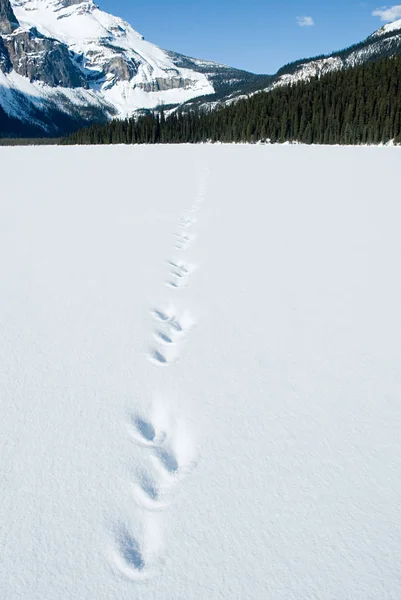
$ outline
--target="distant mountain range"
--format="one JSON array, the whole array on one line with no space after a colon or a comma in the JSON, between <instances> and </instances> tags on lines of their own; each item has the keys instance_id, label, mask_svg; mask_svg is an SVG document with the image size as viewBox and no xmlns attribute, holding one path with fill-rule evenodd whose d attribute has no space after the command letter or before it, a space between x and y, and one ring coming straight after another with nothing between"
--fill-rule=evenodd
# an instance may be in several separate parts
<instances>
[{"instance_id":1,"label":"distant mountain range","mask_svg":"<svg viewBox=\"0 0 401 600\"><path fill-rule=\"evenodd\" d=\"M92 122L100 122L112 118L123 118L147 109L201 106L214 106L233 102L238 98L263 90L269 90L301 80L401 53L401 20L384 26L366 39L348 49L330 55L301 60L285 66L274 75L257 75L216 63L188 57L171 51L163 50L146 40L125 21L101 11L91 0L0 0L0 136L17 136L60 135Z\"/></svg>"}]
</instances>

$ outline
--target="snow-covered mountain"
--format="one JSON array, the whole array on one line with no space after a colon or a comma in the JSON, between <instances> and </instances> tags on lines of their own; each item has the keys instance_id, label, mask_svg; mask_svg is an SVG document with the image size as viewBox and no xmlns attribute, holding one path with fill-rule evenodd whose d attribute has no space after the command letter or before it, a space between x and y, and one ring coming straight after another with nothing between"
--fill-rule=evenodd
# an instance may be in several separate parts
<instances>
[{"instance_id":1,"label":"snow-covered mountain","mask_svg":"<svg viewBox=\"0 0 401 600\"><path fill-rule=\"evenodd\" d=\"M384 36L389 33L397 32L397 30L400 35L401 33L401 18L390 23L388 23L383 26L378 30L371 35L370 38L375 38L379 37Z\"/></svg>"},{"instance_id":2,"label":"snow-covered mountain","mask_svg":"<svg viewBox=\"0 0 401 600\"><path fill-rule=\"evenodd\" d=\"M301 60L285 66L274 75L256 75L213 62L190 58L174 52L164 50L146 40L122 19L104 12L91 0L0 0L0 135L28 135L64 133L91 122L127 116L143 109L152 109L162 105L166 107L182 106L188 109L195 105L213 107L262 90L270 90L277 86L290 84L332 71L347 68L383 57L401 53L401 20L385 25L362 42L330 55Z\"/></svg>"},{"instance_id":3,"label":"snow-covered mountain","mask_svg":"<svg viewBox=\"0 0 401 600\"><path fill-rule=\"evenodd\" d=\"M274 79L274 81L267 89L273 88L279 85L286 85L308 80L316 76L320 76L330 72L348 68L386 57L401 53L401 19L392 23L386 24L363 41L344 50L336 52L328 56L321 56L307 60L303 59L285 66L279 70Z\"/></svg>"},{"instance_id":4,"label":"snow-covered mountain","mask_svg":"<svg viewBox=\"0 0 401 600\"><path fill-rule=\"evenodd\" d=\"M34 127L40 127L50 133L58 129L63 130L78 123L115 116L120 117L130 115L138 109L153 108L159 105L177 105L196 97L213 94L221 88L231 90L256 78L254 75L213 62L194 59L163 50L147 41L126 22L99 9L92 0L0 0L0 106L7 115Z\"/></svg>"},{"instance_id":5,"label":"snow-covered mountain","mask_svg":"<svg viewBox=\"0 0 401 600\"><path fill-rule=\"evenodd\" d=\"M291 85L300 81L307 81L316 76L322 76L330 72L349 68L386 57L401 54L401 19L392 23L386 24L363 41L343 50L335 52L329 55L322 55L307 59L302 59L285 65L274 75L266 75L252 81L248 85L232 90L221 96L216 95L212 98L196 98L189 101L183 106L188 108L212 106L212 108L233 103L250 95L263 91L270 91L279 86Z\"/></svg>"}]
</instances>

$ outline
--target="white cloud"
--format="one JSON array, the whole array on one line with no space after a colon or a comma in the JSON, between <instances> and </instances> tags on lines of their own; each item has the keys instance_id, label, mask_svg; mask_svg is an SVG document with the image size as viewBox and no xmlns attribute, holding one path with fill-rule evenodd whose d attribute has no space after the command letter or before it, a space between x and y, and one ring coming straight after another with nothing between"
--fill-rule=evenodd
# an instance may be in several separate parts
<instances>
[{"instance_id":1,"label":"white cloud","mask_svg":"<svg viewBox=\"0 0 401 600\"><path fill-rule=\"evenodd\" d=\"M381 21L386 22L390 22L401 18L401 5L397 5L390 7L385 6L379 9L379 8L373 11L372 14L374 16L380 17Z\"/></svg>"},{"instance_id":2,"label":"white cloud","mask_svg":"<svg viewBox=\"0 0 401 600\"><path fill-rule=\"evenodd\" d=\"M315 24L314 19L310 16L298 16L297 19L297 24L301 27L307 27L314 26Z\"/></svg>"}]
</instances>

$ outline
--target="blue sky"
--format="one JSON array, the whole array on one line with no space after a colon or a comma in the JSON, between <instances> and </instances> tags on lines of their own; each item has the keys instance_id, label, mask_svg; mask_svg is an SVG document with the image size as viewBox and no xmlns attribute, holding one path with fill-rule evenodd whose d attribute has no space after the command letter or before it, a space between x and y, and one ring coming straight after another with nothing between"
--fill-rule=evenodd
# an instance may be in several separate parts
<instances>
[{"instance_id":1,"label":"blue sky","mask_svg":"<svg viewBox=\"0 0 401 600\"><path fill-rule=\"evenodd\" d=\"M383 8L380 2L352 0L132 0L97 0L102 9L124 18L147 39L164 48L174 50L194 57L210 59L258 73L273 73L286 62L343 48L361 40L383 24L379 17L371 14L377 9ZM383 16L401 15L401 6L397 5L393 11ZM310 17L305 26L300 26L296 17Z\"/></svg>"}]
</instances>

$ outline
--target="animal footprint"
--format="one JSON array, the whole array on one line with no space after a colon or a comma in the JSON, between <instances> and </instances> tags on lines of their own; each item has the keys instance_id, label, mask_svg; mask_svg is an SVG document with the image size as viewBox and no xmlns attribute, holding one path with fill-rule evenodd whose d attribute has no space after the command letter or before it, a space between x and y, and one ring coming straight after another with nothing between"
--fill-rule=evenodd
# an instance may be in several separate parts
<instances>
[{"instance_id":1,"label":"animal footprint","mask_svg":"<svg viewBox=\"0 0 401 600\"><path fill-rule=\"evenodd\" d=\"M139 445L149 448L151 452L159 471L163 474L174 475L187 471L194 463L196 454L194 442L185 422L172 418L163 402L153 406L151 418L136 414L132 416L129 425L130 432L135 442ZM146 495L152 502L161 501L162 492L166 490L147 472L143 472L137 479L136 493L143 499Z\"/></svg>"},{"instance_id":2,"label":"animal footprint","mask_svg":"<svg viewBox=\"0 0 401 600\"><path fill-rule=\"evenodd\" d=\"M173 344L175 343L172 337L165 333L161 331L157 331L156 333L155 331L155 338L159 343L168 345Z\"/></svg>"},{"instance_id":3,"label":"animal footprint","mask_svg":"<svg viewBox=\"0 0 401 600\"><path fill-rule=\"evenodd\" d=\"M174 340L174 336L189 332L189 330L195 325L195 320L187 310L178 315L175 310L171 307L167 309L153 309L152 313L155 319L160 322L163 323L168 333L166 334L159 332L155 334L160 338L158 341L169 344L173 344ZM163 350L161 354L166 354ZM164 362L162 357L160 362Z\"/></svg>"},{"instance_id":4,"label":"animal footprint","mask_svg":"<svg viewBox=\"0 0 401 600\"><path fill-rule=\"evenodd\" d=\"M121 555L121 556L126 563L128 567L136 571L143 571L145 564L144 558L139 544L137 540L124 528L120 532L118 543Z\"/></svg>"},{"instance_id":5,"label":"animal footprint","mask_svg":"<svg viewBox=\"0 0 401 600\"><path fill-rule=\"evenodd\" d=\"M190 274L196 269L193 266L183 261L175 260L177 261L168 261L171 271L169 280L165 283L169 287L179 289L187 286Z\"/></svg>"},{"instance_id":6,"label":"animal footprint","mask_svg":"<svg viewBox=\"0 0 401 600\"><path fill-rule=\"evenodd\" d=\"M156 482L148 475L144 473L139 480L139 481L134 484L133 491L135 500L140 507L151 512L162 511L168 508L169 504L163 500L163 494L161 488L157 486Z\"/></svg>"},{"instance_id":7,"label":"animal footprint","mask_svg":"<svg viewBox=\"0 0 401 600\"><path fill-rule=\"evenodd\" d=\"M132 581L142 581L146 580L150 577L150 573L146 567L146 564L143 550L138 540L130 533L126 527L121 526L116 536L116 545L115 564L120 574Z\"/></svg>"},{"instance_id":8,"label":"animal footprint","mask_svg":"<svg viewBox=\"0 0 401 600\"><path fill-rule=\"evenodd\" d=\"M164 448L159 448L157 451L157 456L161 463L164 468L168 473L173 474L178 472L179 466L177 458L172 450Z\"/></svg>"},{"instance_id":9,"label":"animal footprint","mask_svg":"<svg viewBox=\"0 0 401 600\"><path fill-rule=\"evenodd\" d=\"M192 316L188 312L184 312L179 316L175 316L168 322L168 326L173 334L177 334L180 335L188 332L193 326L195 322Z\"/></svg>"},{"instance_id":10,"label":"animal footprint","mask_svg":"<svg viewBox=\"0 0 401 600\"><path fill-rule=\"evenodd\" d=\"M178 358L178 354L177 349L171 343L170 346L165 346L161 348L152 348L150 351L149 357L151 361L158 366L167 366L175 362Z\"/></svg>"},{"instance_id":11,"label":"animal footprint","mask_svg":"<svg viewBox=\"0 0 401 600\"><path fill-rule=\"evenodd\" d=\"M176 289L180 289L184 287L186 287L187 283L182 279L177 277L176 275L172 275L169 280L166 281L166 286L170 288Z\"/></svg>"},{"instance_id":12,"label":"animal footprint","mask_svg":"<svg viewBox=\"0 0 401 600\"><path fill-rule=\"evenodd\" d=\"M166 282L167 287L172 287L170 288L178 289L186 287L188 284L189 275L184 273L181 271L173 271L170 275L170 277Z\"/></svg>"},{"instance_id":13,"label":"animal footprint","mask_svg":"<svg viewBox=\"0 0 401 600\"><path fill-rule=\"evenodd\" d=\"M116 533L116 541L115 564L119 572L128 579L135 581L144 581L148 579L156 573L156 568L159 558L162 544L161 529L159 522L156 515L152 515L152 519L146 518L144 524L144 531L141 538L136 537L126 526L122 525L118 526Z\"/></svg>"},{"instance_id":14,"label":"animal footprint","mask_svg":"<svg viewBox=\"0 0 401 600\"><path fill-rule=\"evenodd\" d=\"M169 310L165 310L153 309L152 312L153 316L158 320L163 322L167 322L172 318L172 314Z\"/></svg>"},{"instance_id":15,"label":"animal footprint","mask_svg":"<svg viewBox=\"0 0 401 600\"><path fill-rule=\"evenodd\" d=\"M183 250L187 250L196 236L194 235L189 234L185 233L177 233L176 235L175 233L176 241L176 249Z\"/></svg>"},{"instance_id":16,"label":"animal footprint","mask_svg":"<svg viewBox=\"0 0 401 600\"><path fill-rule=\"evenodd\" d=\"M187 228L192 226L196 221L196 219L195 218L183 217L180 219L179 226L181 228Z\"/></svg>"},{"instance_id":17,"label":"animal footprint","mask_svg":"<svg viewBox=\"0 0 401 600\"><path fill-rule=\"evenodd\" d=\"M194 267L188 263L184 261L178 260L172 260L168 261L169 266L178 274L182 276L188 275L189 274L194 271Z\"/></svg>"},{"instance_id":18,"label":"animal footprint","mask_svg":"<svg viewBox=\"0 0 401 600\"><path fill-rule=\"evenodd\" d=\"M185 426L181 423L177 423L172 426L161 444L153 448L153 457L155 466L160 474L170 483L187 475L196 466L196 451L194 443Z\"/></svg>"},{"instance_id":19,"label":"animal footprint","mask_svg":"<svg viewBox=\"0 0 401 600\"><path fill-rule=\"evenodd\" d=\"M159 445L164 442L166 435L162 429L158 429L148 420L141 416L137 415L132 417L132 420L129 426L130 431L135 441L140 445L147 447L154 447Z\"/></svg>"}]
</instances>

